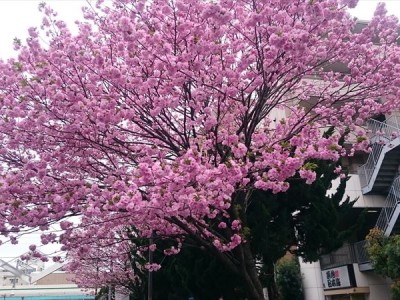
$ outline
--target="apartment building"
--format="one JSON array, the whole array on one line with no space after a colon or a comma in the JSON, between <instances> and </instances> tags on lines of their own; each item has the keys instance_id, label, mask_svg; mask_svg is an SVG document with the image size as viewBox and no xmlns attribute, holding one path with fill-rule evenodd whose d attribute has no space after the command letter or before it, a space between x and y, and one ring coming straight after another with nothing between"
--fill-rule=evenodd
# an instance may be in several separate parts
<instances>
[{"instance_id":1,"label":"apartment building","mask_svg":"<svg viewBox=\"0 0 400 300\"><path fill-rule=\"evenodd\" d=\"M40 260L32 260L28 264L19 260L11 262L6 262L0 259L0 298L11 300L90 300L94 299L94 292L83 290L71 281L72 275L64 270L64 264L56 263L46 269L44 265Z\"/></svg>"},{"instance_id":2,"label":"apartment building","mask_svg":"<svg viewBox=\"0 0 400 300\"><path fill-rule=\"evenodd\" d=\"M354 240L347 243L335 252L322 256L318 262L310 264L300 262L306 300L390 300L390 280L375 274L373 266L369 260L365 250L366 243L364 239L370 229L376 227L383 231L386 236L400 232L400 205L400 113L388 116L370 120L367 123L370 133L372 151L368 155L362 154L357 155L345 162L351 177L347 184L346 194L352 199L357 199L353 208L360 211L367 208L367 216L365 224L358 234L354 236Z\"/></svg>"}]
</instances>

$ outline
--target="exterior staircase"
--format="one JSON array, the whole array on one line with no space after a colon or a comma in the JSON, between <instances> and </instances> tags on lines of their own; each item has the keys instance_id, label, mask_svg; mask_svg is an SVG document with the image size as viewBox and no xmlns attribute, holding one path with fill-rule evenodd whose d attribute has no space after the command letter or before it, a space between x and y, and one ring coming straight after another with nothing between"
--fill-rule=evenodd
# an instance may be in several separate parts
<instances>
[{"instance_id":1,"label":"exterior staircase","mask_svg":"<svg viewBox=\"0 0 400 300\"><path fill-rule=\"evenodd\" d=\"M399 219L400 211L400 174L394 180L391 186L387 197L385 201L384 207L382 207L380 214L376 223L375 227L379 229L383 232L385 236L389 236L393 232L400 232L400 223ZM363 240L354 244L357 260L358 265L360 271L366 271L373 270L374 266L369 259L366 251L367 241Z\"/></svg>"},{"instance_id":2,"label":"exterior staircase","mask_svg":"<svg viewBox=\"0 0 400 300\"><path fill-rule=\"evenodd\" d=\"M391 187L394 178L398 175L399 171L400 155L400 147L397 147L387 152L386 152L385 156L379 169L376 177L375 182L371 189L374 193L387 195Z\"/></svg>"},{"instance_id":3,"label":"exterior staircase","mask_svg":"<svg viewBox=\"0 0 400 300\"><path fill-rule=\"evenodd\" d=\"M392 116L392 117L383 122L375 120L368 120L368 126L371 130L371 135L372 149L365 164L361 166L358 171L363 194L371 193L378 194L387 194L389 190L394 177L398 174L400 159L400 131L400 116Z\"/></svg>"},{"instance_id":4,"label":"exterior staircase","mask_svg":"<svg viewBox=\"0 0 400 300\"><path fill-rule=\"evenodd\" d=\"M376 227L382 230L386 236L390 235L396 223L400 213L400 178L399 174L400 156L400 117L395 115L383 122L375 120L369 120L368 125L372 134L371 140L372 144L372 149L366 163L359 168L358 172L363 194L371 193L376 194L383 194L388 195L376 224Z\"/></svg>"},{"instance_id":5,"label":"exterior staircase","mask_svg":"<svg viewBox=\"0 0 400 300\"><path fill-rule=\"evenodd\" d=\"M390 190L385 202L385 206L382 208L376 224L376 227L384 232L385 236L389 236L392 232L394 228L397 223L398 217L400 213L400 176L397 176L393 182L391 186Z\"/></svg>"},{"instance_id":6,"label":"exterior staircase","mask_svg":"<svg viewBox=\"0 0 400 300\"><path fill-rule=\"evenodd\" d=\"M389 236L392 232L400 232L400 220L399 220L400 210L400 116L394 116L382 122L375 120L369 120L368 124L371 134L370 138L372 145L372 149L365 164L359 167L358 173L363 194L372 194L387 195L384 205L381 210L375 226L383 231L385 236ZM363 240L358 242L344 245L339 249L332 253L321 256L320 263L322 268L327 269L348 264L357 263L360 271L369 271L375 269L366 252L367 241Z\"/></svg>"},{"instance_id":7,"label":"exterior staircase","mask_svg":"<svg viewBox=\"0 0 400 300\"><path fill-rule=\"evenodd\" d=\"M400 222L398 221L400 213L400 138L400 116L393 116L382 122L374 120L368 120L368 126L371 131L371 135L372 149L369 155L366 163L359 168L358 173L363 194L374 194L387 195L386 199L375 226L384 232L384 236L389 236L395 228L400 229ZM368 271L374 268L365 252L366 241L357 242L355 246L360 271Z\"/></svg>"},{"instance_id":8,"label":"exterior staircase","mask_svg":"<svg viewBox=\"0 0 400 300\"><path fill-rule=\"evenodd\" d=\"M383 231L387 237L393 232L400 232L400 220L399 220L400 210L400 116L393 116L383 122L375 120L369 120L368 124L371 134L370 139L372 144L371 151L365 164L359 167L358 173L363 194L371 194L388 195L382 208L375 226ZM347 244L333 253L321 257L320 264L326 268L331 268L338 265L357 263L360 271L369 271L374 269L366 251L367 241L363 240L352 244Z\"/></svg>"}]
</instances>

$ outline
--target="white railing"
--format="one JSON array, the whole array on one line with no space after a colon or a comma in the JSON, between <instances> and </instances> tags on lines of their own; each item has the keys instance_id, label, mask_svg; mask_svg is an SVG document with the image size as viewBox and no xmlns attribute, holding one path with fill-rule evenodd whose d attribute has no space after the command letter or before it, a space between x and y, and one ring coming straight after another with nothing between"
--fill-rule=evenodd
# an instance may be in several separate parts
<instances>
[{"instance_id":1,"label":"white railing","mask_svg":"<svg viewBox=\"0 0 400 300\"><path fill-rule=\"evenodd\" d=\"M366 163L358 168L358 174L360 179L360 183L361 187L364 187L368 185L370 180L371 179L381 154L384 147L382 144L381 144L376 143L372 145L372 150L369 155Z\"/></svg>"},{"instance_id":2,"label":"white railing","mask_svg":"<svg viewBox=\"0 0 400 300\"><path fill-rule=\"evenodd\" d=\"M368 120L367 125L370 131L370 137L373 142L379 142L383 143L388 142L392 140L398 136L400 129L400 116L392 116L383 122L372 119Z\"/></svg>"},{"instance_id":3,"label":"white railing","mask_svg":"<svg viewBox=\"0 0 400 300\"><path fill-rule=\"evenodd\" d=\"M398 212L398 206L400 203L400 176L397 176L393 182L388 195L385 201L385 206L382 208L376 224L376 227L382 230L386 235L390 235L390 233L398 216L396 212L396 208Z\"/></svg>"},{"instance_id":4,"label":"white railing","mask_svg":"<svg viewBox=\"0 0 400 300\"><path fill-rule=\"evenodd\" d=\"M396 115L394 115L390 117L386 120L386 123L389 127L394 128L397 130L399 130L400 126L400 116Z\"/></svg>"},{"instance_id":5,"label":"white railing","mask_svg":"<svg viewBox=\"0 0 400 300\"><path fill-rule=\"evenodd\" d=\"M359 167L358 172L360 179L360 183L362 188L366 187L369 183L375 172L377 172L376 168L378 164L382 163L381 155L383 155L386 153L382 153L385 146L390 144L390 142L399 136L400 132L400 116L394 115L389 118L383 122L372 119L367 122L368 127L370 130L370 139L372 143L372 149L365 164Z\"/></svg>"}]
</instances>

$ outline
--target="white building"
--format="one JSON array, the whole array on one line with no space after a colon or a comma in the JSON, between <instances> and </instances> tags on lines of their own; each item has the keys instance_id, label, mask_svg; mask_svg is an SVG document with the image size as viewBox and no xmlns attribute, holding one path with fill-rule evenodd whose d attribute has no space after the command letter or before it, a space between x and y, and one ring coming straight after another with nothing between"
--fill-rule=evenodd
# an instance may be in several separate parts
<instances>
[{"instance_id":1,"label":"white building","mask_svg":"<svg viewBox=\"0 0 400 300\"><path fill-rule=\"evenodd\" d=\"M63 270L64 264L56 263L48 268L44 268L44 264L39 260L32 260L27 264L18 260L12 263L6 262L0 259L0 297L4 300L22 300L26 299L33 300L89 300L94 299L93 293L81 289L75 284L70 281L72 275Z\"/></svg>"},{"instance_id":2,"label":"white building","mask_svg":"<svg viewBox=\"0 0 400 300\"><path fill-rule=\"evenodd\" d=\"M358 198L353 209L367 209L367 223L363 233L357 240L350 242L331 254L322 256L319 262L308 264L300 262L305 295L305 300L390 300L390 280L377 275L365 252L365 242L363 238L371 228L376 227L382 230L386 236L399 232L400 194L400 114L395 114L379 120L368 120L368 126L371 131L372 152L363 159L357 156L347 162L351 177L347 184L346 194L352 199Z\"/></svg>"},{"instance_id":3,"label":"white building","mask_svg":"<svg viewBox=\"0 0 400 300\"><path fill-rule=\"evenodd\" d=\"M13 287L30 284L31 280L31 275L36 272L40 272L44 270L44 262L38 259L33 259L29 261L29 263L24 262L18 259L13 262L6 262L0 259L0 286L13 286Z\"/></svg>"}]
</instances>

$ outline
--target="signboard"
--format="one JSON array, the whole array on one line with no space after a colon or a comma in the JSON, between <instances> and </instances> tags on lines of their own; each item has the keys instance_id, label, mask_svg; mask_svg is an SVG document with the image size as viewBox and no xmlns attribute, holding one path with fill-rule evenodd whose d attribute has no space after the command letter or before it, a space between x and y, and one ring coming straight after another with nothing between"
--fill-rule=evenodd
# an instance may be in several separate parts
<instances>
[{"instance_id":1,"label":"signboard","mask_svg":"<svg viewBox=\"0 0 400 300\"><path fill-rule=\"evenodd\" d=\"M352 264L350 267L346 265L347 266L343 266L330 269L324 270L320 273L322 273L323 286L325 290L327 289L331 289L346 288L350 287L355 286L354 274L354 270L352 268Z\"/></svg>"}]
</instances>

